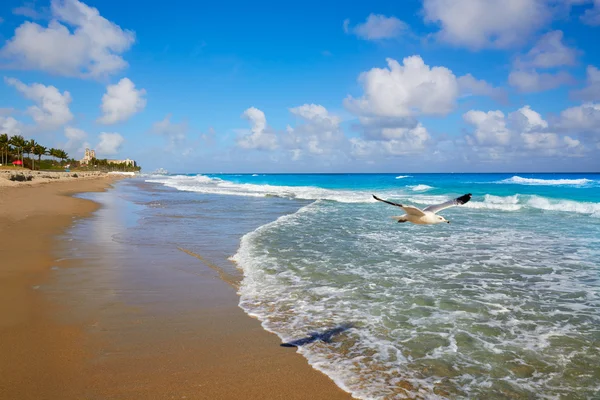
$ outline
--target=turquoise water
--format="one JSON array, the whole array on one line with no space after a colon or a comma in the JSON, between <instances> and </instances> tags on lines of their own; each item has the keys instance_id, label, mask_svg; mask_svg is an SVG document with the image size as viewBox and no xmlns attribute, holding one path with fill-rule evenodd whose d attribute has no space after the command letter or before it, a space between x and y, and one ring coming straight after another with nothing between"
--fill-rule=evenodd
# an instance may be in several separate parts
<instances>
[{"instance_id":1,"label":"turquoise water","mask_svg":"<svg viewBox=\"0 0 600 400\"><path fill-rule=\"evenodd\" d=\"M232 217L240 209L246 219L253 212L244 199L272 197L290 202L298 211L283 216L244 235L233 258L245 274L239 291L241 307L286 341L345 323L353 323L355 327L335 337L331 343L313 342L299 349L313 366L330 376L338 385L359 398L513 398L581 399L600 397L600 174L415 174L249 175L189 175L147 176L146 181L176 189L172 195L225 195ZM441 212L452 224L425 226L395 223L389 216L400 214L402 210L371 200L371 194L421 207L472 192L472 202Z\"/></svg>"}]
</instances>

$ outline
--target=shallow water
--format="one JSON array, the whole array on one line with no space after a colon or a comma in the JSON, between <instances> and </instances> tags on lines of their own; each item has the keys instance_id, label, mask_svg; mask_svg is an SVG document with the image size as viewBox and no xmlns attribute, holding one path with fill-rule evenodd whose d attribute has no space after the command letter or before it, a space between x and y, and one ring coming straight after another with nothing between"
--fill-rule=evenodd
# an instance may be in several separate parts
<instances>
[{"instance_id":1,"label":"shallow water","mask_svg":"<svg viewBox=\"0 0 600 400\"><path fill-rule=\"evenodd\" d=\"M379 175L223 175L151 176L144 178L163 190L156 202L165 240L187 241L197 227L217 224L220 235L245 222L247 231L233 259L243 271L239 306L262 321L264 327L287 341L349 322L356 327L336 336L330 344L317 341L299 348L308 361L358 398L525 398L571 399L600 397L600 175L591 174L383 174ZM400 214L402 210L371 200L370 193L420 206L437 203L468 192L474 193L471 203L442 212L452 225L422 226L395 223L389 216ZM220 199L210 212L215 221L195 217L194 208L211 199ZM175 214L185 221L175 222Z\"/></svg>"}]
</instances>

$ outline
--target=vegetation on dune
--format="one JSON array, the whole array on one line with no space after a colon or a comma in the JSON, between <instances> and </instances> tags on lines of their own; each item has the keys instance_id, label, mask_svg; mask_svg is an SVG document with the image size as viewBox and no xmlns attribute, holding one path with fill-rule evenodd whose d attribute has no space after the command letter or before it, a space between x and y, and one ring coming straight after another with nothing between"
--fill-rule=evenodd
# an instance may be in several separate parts
<instances>
[{"instance_id":1,"label":"vegetation on dune","mask_svg":"<svg viewBox=\"0 0 600 400\"><path fill-rule=\"evenodd\" d=\"M22 135L17 135L10 137L5 133L0 135L0 166L11 166L20 162L20 166L33 170L63 170L67 168L72 170L99 171L140 171L142 167L128 165L125 163L115 163L105 159L92 159L88 164L81 165L80 161L70 158L68 154L64 150L55 148L48 148L38 143L34 139L26 140Z\"/></svg>"}]
</instances>

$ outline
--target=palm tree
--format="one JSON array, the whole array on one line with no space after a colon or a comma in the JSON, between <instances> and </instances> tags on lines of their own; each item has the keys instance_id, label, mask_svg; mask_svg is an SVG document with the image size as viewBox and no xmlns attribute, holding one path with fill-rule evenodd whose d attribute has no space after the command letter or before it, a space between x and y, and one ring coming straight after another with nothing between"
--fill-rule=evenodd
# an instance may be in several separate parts
<instances>
[{"instance_id":1,"label":"palm tree","mask_svg":"<svg viewBox=\"0 0 600 400\"><path fill-rule=\"evenodd\" d=\"M41 156L46 154L47 148L38 144L34 147L33 152L33 154L38 156L38 162L41 162Z\"/></svg>"},{"instance_id":2,"label":"palm tree","mask_svg":"<svg viewBox=\"0 0 600 400\"><path fill-rule=\"evenodd\" d=\"M64 150L58 149L57 148L56 155L60 160L61 158L61 162L64 162L64 160L68 159L68 155Z\"/></svg>"},{"instance_id":3,"label":"palm tree","mask_svg":"<svg viewBox=\"0 0 600 400\"><path fill-rule=\"evenodd\" d=\"M30 158L30 154L33 153L34 153L35 147L39 145L38 144L34 139L30 139L30 140L26 142L25 151L32 162L32 169L35 170L34 160Z\"/></svg>"},{"instance_id":4,"label":"palm tree","mask_svg":"<svg viewBox=\"0 0 600 400\"><path fill-rule=\"evenodd\" d=\"M20 152L21 157L21 162L23 162L23 147L24 149L26 143L24 137L20 135L15 135L10 138L10 144L14 146L17 150L17 156L18 156Z\"/></svg>"},{"instance_id":5,"label":"palm tree","mask_svg":"<svg viewBox=\"0 0 600 400\"><path fill-rule=\"evenodd\" d=\"M48 156L49 154L52 158L54 162L55 161L54 158L54 156L55 158L58 150L54 148L50 148L48 151Z\"/></svg>"},{"instance_id":6,"label":"palm tree","mask_svg":"<svg viewBox=\"0 0 600 400\"><path fill-rule=\"evenodd\" d=\"M8 134L5 133L0 135L0 164L4 164L8 163L8 147L9 141Z\"/></svg>"}]
</instances>

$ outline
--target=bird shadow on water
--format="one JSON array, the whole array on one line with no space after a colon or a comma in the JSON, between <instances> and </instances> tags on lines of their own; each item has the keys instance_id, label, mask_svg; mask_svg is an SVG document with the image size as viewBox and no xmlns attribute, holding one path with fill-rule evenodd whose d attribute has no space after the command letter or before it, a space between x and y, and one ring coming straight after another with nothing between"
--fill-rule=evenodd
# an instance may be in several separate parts
<instances>
[{"instance_id":1,"label":"bird shadow on water","mask_svg":"<svg viewBox=\"0 0 600 400\"><path fill-rule=\"evenodd\" d=\"M338 335L350 329L355 327L355 325L351 323L345 323L347 324L342 324L330 329L328 329L322 332L312 332L308 334L309 336L303 338L280 344L280 346L285 347L297 347L315 342L316 341L321 341L326 343L330 343L334 336Z\"/></svg>"}]
</instances>

